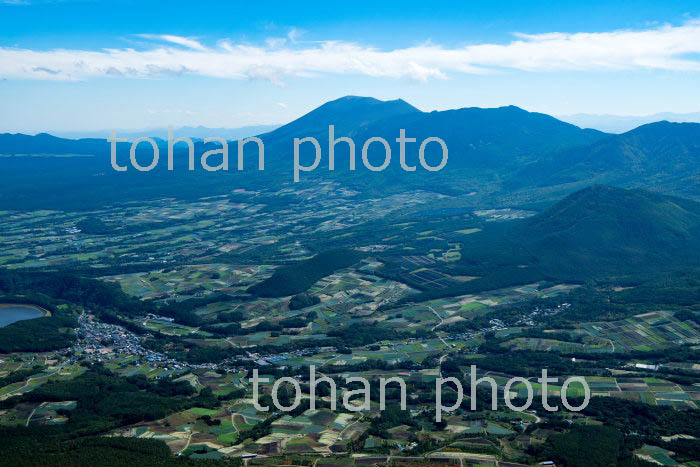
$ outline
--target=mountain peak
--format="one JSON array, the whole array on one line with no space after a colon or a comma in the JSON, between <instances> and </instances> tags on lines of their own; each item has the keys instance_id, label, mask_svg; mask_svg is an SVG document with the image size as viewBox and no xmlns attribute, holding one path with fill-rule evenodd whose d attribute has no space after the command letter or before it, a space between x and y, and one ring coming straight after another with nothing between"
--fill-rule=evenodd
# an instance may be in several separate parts
<instances>
[{"instance_id":1,"label":"mountain peak","mask_svg":"<svg viewBox=\"0 0 700 467\"><path fill-rule=\"evenodd\" d=\"M328 102L326 103L330 103L337 102L335 103L348 102L356 102L360 101L376 103L377 102L381 102L380 100L373 97L368 96L346 95Z\"/></svg>"},{"instance_id":2,"label":"mountain peak","mask_svg":"<svg viewBox=\"0 0 700 467\"><path fill-rule=\"evenodd\" d=\"M498 109L503 110L507 110L515 112L524 113L532 113L520 107L513 105L506 105L508 106L504 106L498 107Z\"/></svg>"},{"instance_id":3,"label":"mountain peak","mask_svg":"<svg viewBox=\"0 0 700 467\"><path fill-rule=\"evenodd\" d=\"M301 117L271 133L277 135L296 134L316 135L318 131L327 132L328 125L334 125L337 134L347 134L370 123L397 116L422 113L421 111L401 99L385 101L370 97L356 96L349 95L327 102Z\"/></svg>"},{"instance_id":4,"label":"mountain peak","mask_svg":"<svg viewBox=\"0 0 700 467\"><path fill-rule=\"evenodd\" d=\"M700 225L700 204L690 200L668 196L641 189L625 189L602 185L593 185L571 194L526 222L532 227L539 227L542 234L550 237L558 232L570 234L577 230L582 236L575 241L584 244L592 241L600 243L605 236L608 241L617 236L628 240L633 237L639 240L653 238L659 242L681 237L680 233L692 225ZM626 244L622 242L617 245L624 249ZM665 235L652 235L656 232L664 232ZM596 240L595 236L603 236ZM581 230L584 225L586 229Z\"/></svg>"},{"instance_id":5,"label":"mountain peak","mask_svg":"<svg viewBox=\"0 0 700 467\"><path fill-rule=\"evenodd\" d=\"M636 189L629 190L601 184L595 184L570 194L540 214L532 218L533 223L555 221L562 224L573 224L585 222L593 217L600 219L611 217L618 219L631 215L637 215L641 212L647 211L642 207L653 204L665 202L673 199L653 192Z\"/></svg>"},{"instance_id":6,"label":"mountain peak","mask_svg":"<svg viewBox=\"0 0 700 467\"><path fill-rule=\"evenodd\" d=\"M420 112L419 110L402 99L388 100L383 101L372 97L362 96L349 95L327 102L316 109L312 112L322 109L332 109L338 111L349 111L354 110L375 111L379 110L386 111L397 114Z\"/></svg>"},{"instance_id":7,"label":"mountain peak","mask_svg":"<svg viewBox=\"0 0 700 467\"><path fill-rule=\"evenodd\" d=\"M661 132L669 134L691 134L700 135L700 123L688 122L673 122L667 120L663 120L655 122L649 123L640 126L621 135L639 135L648 134L653 135Z\"/></svg>"}]
</instances>

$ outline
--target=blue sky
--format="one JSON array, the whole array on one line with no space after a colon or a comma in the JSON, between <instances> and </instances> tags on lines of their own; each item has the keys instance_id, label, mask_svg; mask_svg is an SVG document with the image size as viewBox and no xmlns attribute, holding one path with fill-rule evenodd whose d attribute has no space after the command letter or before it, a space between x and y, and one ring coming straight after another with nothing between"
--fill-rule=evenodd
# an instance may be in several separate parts
<instances>
[{"instance_id":1,"label":"blue sky","mask_svg":"<svg viewBox=\"0 0 700 467\"><path fill-rule=\"evenodd\" d=\"M66 1L0 0L0 132L64 131L197 125L231 127L289 121L330 99L351 94L387 99L402 98L424 110L474 106L489 107L512 104L552 114L607 113L627 115L700 111L700 8L697 2L556 2L556 9L551 2L366 2L353 2L344 7L335 2L233 2Z\"/></svg>"}]
</instances>

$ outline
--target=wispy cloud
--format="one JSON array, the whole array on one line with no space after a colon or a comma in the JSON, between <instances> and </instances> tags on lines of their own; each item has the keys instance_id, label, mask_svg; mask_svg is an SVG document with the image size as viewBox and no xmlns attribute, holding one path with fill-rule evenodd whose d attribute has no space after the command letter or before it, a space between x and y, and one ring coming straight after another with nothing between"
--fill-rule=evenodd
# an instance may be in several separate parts
<instances>
[{"instance_id":1,"label":"wispy cloud","mask_svg":"<svg viewBox=\"0 0 700 467\"><path fill-rule=\"evenodd\" d=\"M296 27L292 27L289 31L287 35L287 36L291 42L296 43L301 36L305 33L305 31L297 28Z\"/></svg>"},{"instance_id":2,"label":"wispy cloud","mask_svg":"<svg viewBox=\"0 0 700 467\"><path fill-rule=\"evenodd\" d=\"M277 48L282 46L286 44L287 40L287 38L283 37L270 37L265 40L265 42L269 48Z\"/></svg>"},{"instance_id":3,"label":"wispy cloud","mask_svg":"<svg viewBox=\"0 0 700 467\"><path fill-rule=\"evenodd\" d=\"M637 69L700 72L700 20L693 19L679 26L665 25L639 30L621 30L593 33L576 33L514 34L514 40L506 44L481 44L458 48L447 48L432 43L390 50L345 41L298 42L298 30L291 31L286 40L270 40L264 45L237 44L223 39L210 48L194 39L180 36L142 34L141 38L159 42L141 49L128 48L93 51L69 49L59 49L44 51L0 46L0 78L55 80L84 80L96 77L122 77L145 78L176 74L188 74L229 79L265 79L277 84L292 76L315 76L321 74L352 74L376 77L406 78L422 81L446 78L455 73L492 73L507 69L531 72L631 70Z\"/></svg>"},{"instance_id":4,"label":"wispy cloud","mask_svg":"<svg viewBox=\"0 0 700 467\"><path fill-rule=\"evenodd\" d=\"M182 46L191 49L201 51L205 51L206 49L202 44L197 41L193 39L180 36L172 35L139 34L138 36L142 38L154 40L159 40Z\"/></svg>"}]
</instances>

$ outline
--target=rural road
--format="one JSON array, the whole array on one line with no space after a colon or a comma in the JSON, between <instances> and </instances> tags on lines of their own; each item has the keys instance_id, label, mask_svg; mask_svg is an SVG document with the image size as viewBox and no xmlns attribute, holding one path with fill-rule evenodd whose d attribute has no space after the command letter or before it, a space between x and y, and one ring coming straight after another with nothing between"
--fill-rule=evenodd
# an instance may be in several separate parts
<instances>
[{"instance_id":1,"label":"rural road","mask_svg":"<svg viewBox=\"0 0 700 467\"><path fill-rule=\"evenodd\" d=\"M42 403L33 410L32 411L29 415L25 423L25 427L28 427L30 421L33 416L38 408L39 408L44 404Z\"/></svg>"},{"instance_id":2,"label":"rural road","mask_svg":"<svg viewBox=\"0 0 700 467\"><path fill-rule=\"evenodd\" d=\"M191 429L190 429L187 441L185 446L179 451L178 450L178 454L180 454L183 452L188 448L192 437L192 433Z\"/></svg>"},{"instance_id":3,"label":"rural road","mask_svg":"<svg viewBox=\"0 0 700 467\"><path fill-rule=\"evenodd\" d=\"M537 414L535 411L529 411L527 412L534 416L536 420L535 423L541 423L542 420L541 419Z\"/></svg>"},{"instance_id":4,"label":"rural road","mask_svg":"<svg viewBox=\"0 0 700 467\"><path fill-rule=\"evenodd\" d=\"M236 433L240 433L236 425L234 419L234 415L235 415L232 411L231 416L231 421L232 425L236 432Z\"/></svg>"},{"instance_id":5,"label":"rural road","mask_svg":"<svg viewBox=\"0 0 700 467\"><path fill-rule=\"evenodd\" d=\"M611 344L612 348L612 352L615 352L615 346L614 342L610 339L605 339Z\"/></svg>"},{"instance_id":6,"label":"rural road","mask_svg":"<svg viewBox=\"0 0 700 467\"><path fill-rule=\"evenodd\" d=\"M55 371L47 375L37 376L33 376L28 378L24 385L17 389L0 396L0 401L1 401L10 397L28 386L32 380L43 378L48 378L56 374L62 370L64 365L62 363Z\"/></svg>"},{"instance_id":7,"label":"rural road","mask_svg":"<svg viewBox=\"0 0 700 467\"><path fill-rule=\"evenodd\" d=\"M444 320L434 308L430 306L426 305L425 306L433 312L437 317L440 320L438 324L437 324L431 328L431 331L435 331L436 328L440 326L444 323ZM449 345L442 337L438 337L441 342L449 349Z\"/></svg>"},{"instance_id":8,"label":"rural road","mask_svg":"<svg viewBox=\"0 0 700 467\"><path fill-rule=\"evenodd\" d=\"M442 337L438 337L441 342L445 345L446 349L445 348L446 353L441 356L439 360L438 369L440 369L441 365L449 353L450 345ZM444 320L439 314L433 307L428 305L424 305L433 313L434 313L439 320L439 323L432 327L430 331L433 331L444 323ZM440 375L442 376L441 370Z\"/></svg>"},{"instance_id":9,"label":"rural road","mask_svg":"<svg viewBox=\"0 0 700 467\"><path fill-rule=\"evenodd\" d=\"M339 434L337 439L342 441L344 433L349 429L349 428L358 423L361 421L362 417L361 418L355 421L344 428Z\"/></svg>"},{"instance_id":10,"label":"rural road","mask_svg":"<svg viewBox=\"0 0 700 467\"><path fill-rule=\"evenodd\" d=\"M437 327L441 326L444 322L444 320L434 308L430 306L426 305L425 306L429 309L436 315L439 320L439 323L432 327L430 331L434 331Z\"/></svg>"}]
</instances>

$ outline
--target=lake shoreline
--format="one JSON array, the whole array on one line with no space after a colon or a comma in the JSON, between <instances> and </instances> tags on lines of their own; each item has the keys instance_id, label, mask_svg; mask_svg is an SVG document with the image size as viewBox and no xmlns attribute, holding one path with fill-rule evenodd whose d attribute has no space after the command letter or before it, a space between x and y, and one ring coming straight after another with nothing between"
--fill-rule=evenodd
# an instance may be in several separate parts
<instances>
[{"instance_id":1,"label":"lake shoreline","mask_svg":"<svg viewBox=\"0 0 700 467\"><path fill-rule=\"evenodd\" d=\"M48 317L52 316L52 312L40 306L31 304L9 303L0 303L0 311L7 308L32 308L37 310L42 313L42 317Z\"/></svg>"}]
</instances>

